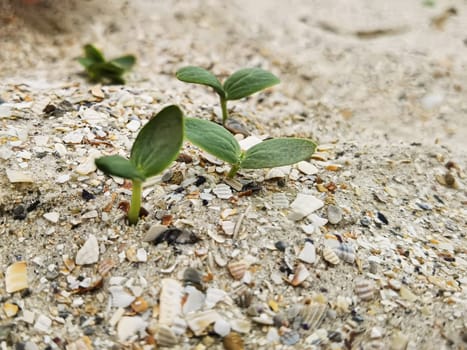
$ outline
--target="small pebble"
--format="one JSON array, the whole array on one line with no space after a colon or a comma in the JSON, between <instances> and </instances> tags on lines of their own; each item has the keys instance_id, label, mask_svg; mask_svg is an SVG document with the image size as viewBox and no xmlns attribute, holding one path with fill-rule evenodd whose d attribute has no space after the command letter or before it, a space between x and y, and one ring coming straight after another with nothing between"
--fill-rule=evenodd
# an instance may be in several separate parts
<instances>
[{"instance_id":1,"label":"small pebble","mask_svg":"<svg viewBox=\"0 0 467 350\"><path fill-rule=\"evenodd\" d=\"M329 205L327 209L327 214L329 223L334 224L338 224L342 219L343 215L342 210L340 207L333 205Z\"/></svg>"}]
</instances>

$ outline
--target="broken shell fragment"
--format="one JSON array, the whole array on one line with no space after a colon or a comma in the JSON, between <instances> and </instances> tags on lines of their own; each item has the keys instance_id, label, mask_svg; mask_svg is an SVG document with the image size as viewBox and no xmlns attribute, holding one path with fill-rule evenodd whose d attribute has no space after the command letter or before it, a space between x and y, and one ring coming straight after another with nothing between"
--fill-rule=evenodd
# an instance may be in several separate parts
<instances>
[{"instance_id":1,"label":"broken shell fragment","mask_svg":"<svg viewBox=\"0 0 467 350\"><path fill-rule=\"evenodd\" d=\"M181 314L182 306L183 287L180 282L174 279L166 278L161 281L162 287L160 297L160 303L159 320L160 324L170 326L178 315Z\"/></svg>"},{"instance_id":2,"label":"broken shell fragment","mask_svg":"<svg viewBox=\"0 0 467 350\"><path fill-rule=\"evenodd\" d=\"M7 293L12 293L28 288L27 273L27 264L25 261L21 261L12 264L7 268L5 278L6 289Z\"/></svg>"},{"instance_id":3,"label":"broken shell fragment","mask_svg":"<svg viewBox=\"0 0 467 350\"><path fill-rule=\"evenodd\" d=\"M9 317L13 317L18 313L19 309L18 305L11 303L5 303L3 306L3 310L6 316Z\"/></svg>"},{"instance_id":4,"label":"broken shell fragment","mask_svg":"<svg viewBox=\"0 0 467 350\"><path fill-rule=\"evenodd\" d=\"M97 239L95 235L90 235L89 237L81 248L77 253L75 260L77 265L86 265L93 264L97 262L99 257L99 248Z\"/></svg>"},{"instance_id":5,"label":"broken shell fragment","mask_svg":"<svg viewBox=\"0 0 467 350\"><path fill-rule=\"evenodd\" d=\"M303 306L300 311L298 315L301 319L301 323L302 327L306 328L306 329L311 331L319 327L325 317L328 308L326 304L316 302L311 304Z\"/></svg>"},{"instance_id":6,"label":"broken shell fragment","mask_svg":"<svg viewBox=\"0 0 467 350\"><path fill-rule=\"evenodd\" d=\"M330 264L335 265L337 265L340 261L340 260L336 253L332 249L328 247L324 247L322 251L322 253L324 260Z\"/></svg>"},{"instance_id":7,"label":"broken shell fragment","mask_svg":"<svg viewBox=\"0 0 467 350\"><path fill-rule=\"evenodd\" d=\"M245 349L243 340L239 334L235 332L231 332L231 333L224 337L223 340L223 345L225 350L243 350Z\"/></svg>"},{"instance_id":8,"label":"broken shell fragment","mask_svg":"<svg viewBox=\"0 0 467 350\"><path fill-rule=\"evenodd\" d=\"M363 301L368 301L372 299L373 299L375 292L375 286L373 282L369 280L360 280L356 282L355 287L355 292L359 299Z\"/></svg>"},{"instance_id":9,"label":"broken shell fragment","mask_svg":"<svg viewBox=\"0 0 467 350\"><path fill-rule=\"evenodd\" d=\"M310 275L309 271L307 269L304 264L298 264L294 271L293 278L289 279L289 283L294 287L298 286L304 282Z\"/></svg>"},{"instance_id":10,"label":"broken shell fragment","mask_svg":"<svg viewBox=\"0 0 467 350\"><path fill-rule=\"evenodd\" d=\"M157 341L157 344L163 347L173 347L178 344L178 339L175 334L169 327L162 325L157 328L155 337Z\"/></svg>"},{"instance_id":11,"label":"broken shell fragment","mask_svg":"<svg viewBox=\"0 0 467 350\"><path fill-rule=\"evenodd\" d=\"M241 260L240 261L234 262L230 262L227 266L228 269L232 277L236 280L240 280L244 277L246 270L247 272L248 265L245 261Z\"/></svg>"},{"instance_id":12,"label":"broken shell fragment","mask_svg":"<svg viewBox=\"0 0 467 350\"><path fill-rule=\"evenodd\" d=\"M191 313L185 317L189 328L190 328L197 337L203 334L208 326L218 321L223 319L218 312L213 310L204 311L195 313Z\"/></svg>"},{"instance_id":13,"label":"broken shell fragment","mask_svg":"<svg viewBox=\"0 0 467 350\"><path fill-rule=\"evenodd\" d=\"M148 309L148 305L147 301L143 298L142 297L138 297L131 303L131 307L134 312L139 313L143 313Z\"/></svg>"}]
</instances>

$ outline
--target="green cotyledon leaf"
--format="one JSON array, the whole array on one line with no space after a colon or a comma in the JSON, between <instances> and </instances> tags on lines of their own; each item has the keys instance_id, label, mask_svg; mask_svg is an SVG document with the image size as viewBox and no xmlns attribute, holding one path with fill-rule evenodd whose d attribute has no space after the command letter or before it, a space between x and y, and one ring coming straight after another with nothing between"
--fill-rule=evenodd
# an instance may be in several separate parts
<instances>
[{"instance_id":1,"label":"green cotyledon leaf","mask_svg":"<svg viewBox=\"0 0 467 350\"><path fill-rule=\"evenodd\" d=\"M279 83L280 81L275 75L265 70L258 68L246 68L238 71L231 75L224 83L223 88L225 92L227 100L237 100L274 85Z\"/></svg>"},{"instance_id":2,"label":"green cotyledon leaf","mask_svg":"<svg viewBox=\"0 0 467 350\"><path fill-rule=\"evenodd\" d=\"M126 56L122 56L115 59L110 60L110 62L122 68L126 71L130 70L134 65L136 63L136 59L134 55L124 55Z\"/></svg>"},{"instance_id":3,"label":"green cotyledon leaf","mask_svg":"<svg viewBox=\"0 0 467 350\"><path fill-rule=\"evenodd\" d=\"M244 157L240 165L241 168L251 169L268 168L283 166L293 164L303 160L309 159L316 149L316 144L311 140L299 138L277 138L264 141L252 147L245 152Z\"/></svg>"},{"instance_id":4,"label":"green cotyledon leaf","mask_svg":"<svg viewBox=\"0 0 467 350\"><path fill-rule=\"evenodd\" d=\"M241 151L240 146L231 133L221 126L213 122L208 121L196 118L185 118L185 134L188 140L195 145L218 158L234 165L240 161Z\"/></svg>"},{"instance_id":5,"label":"green cotyledon leaf","mask_svg":"<svg viewBox=\"0 0 467 350\"><path fill-rule=\"evenodd\" d=\"M95 63L100 63L105 62L105 58L104 57L100 50L99 50L94 46L90 44L88 44L84 46L85 57L91 60Z\"/></svg>"},{"instance_id":6,"label":"green cotyledon leaf","mask_svg":"<svg viewBox=\"0 0 467 350\"><path fill-rule=\"evenodd\" d=\"M163 109L148 122L141 130L137 136L132 148L131 153L130 160L140 173L144 174L145 177L150 177L156 175L161 172L173 162L176 158L183 142L184 134L184 121L183 114L179 107L172 105Z\"/></svg>"},{"instance_id":7,"label":"green cotyledon leaf","mask_svg":"<svg viewBox=\"0 0 467 350\"><path fill-rule=\"evenodd\" d=\"M134 180L138 180L145 181L145 176L139 172L132 162L124 157L117 155L113 155L111 156L106 156L98 158L95 161L97 168L105 173L105 174L124 178Z\"/></svg>"},{"instance_id":8,"label":"green cotyledon leaf","mask_svg":"<svg viewBox=\"0 0 467 350\"><path fill-rule=\"evenodd\" d=\"M200 67L192 66L188 66L178 70L176 73L176 77L180 80L186 82L205 85L210 87L214 89L220 96L225 97L225 93L221 83L213 74L206 70Z\"/></svg>"}]
</instances>

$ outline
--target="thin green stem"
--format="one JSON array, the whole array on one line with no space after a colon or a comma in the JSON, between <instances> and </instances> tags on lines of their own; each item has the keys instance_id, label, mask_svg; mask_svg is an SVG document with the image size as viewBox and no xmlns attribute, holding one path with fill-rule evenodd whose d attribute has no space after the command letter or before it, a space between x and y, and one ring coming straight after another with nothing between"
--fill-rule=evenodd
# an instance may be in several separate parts
<instances>
[{"instance_id":1,"label":"thin green stem","mask_svg":"<svg viewBox=\"0 0 467 350\"><path fill-rule=\"evenodd\" d=\"M238 164L233 164L227 176L229 178L233 178L236 174L238 171L240 167L240 165Z\"/></svg>"},{"instance_id":2,"label":"thin green stem","mask_svg":"<svg viewBox=\"0 0 467 350\"><path fill-rule=\"evenodd\" d=\"M129 224L132 225L136 224L138 222L141 204L142 192L142 181L138 180L133 180L132 185L132 195L130 207L128 214Z\"/></svg>"},{"instance_id":3,"label":"thin green stem","mask_svg":"<svg viewBox=\"0 0 467 350\"><path fill-rule=\"evenodd\" d=\"M228 118L227 101L225 97L220 96L220 101L222 112L222 122L224 126Z\"/></svg>"}]
</instances>

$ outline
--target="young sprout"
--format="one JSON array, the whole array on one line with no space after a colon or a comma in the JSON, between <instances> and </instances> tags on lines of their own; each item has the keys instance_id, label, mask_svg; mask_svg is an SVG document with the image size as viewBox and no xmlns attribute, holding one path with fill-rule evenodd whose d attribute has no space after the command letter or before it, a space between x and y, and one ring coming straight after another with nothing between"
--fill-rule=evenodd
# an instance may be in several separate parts
<instances>
[{"instance_id":1,"label":"young sprout","mask_svg":"<svg viewBox=\"0 0 467 350\"><path fill-rule=\"evenodd\" d=\"M136 224L139 218L139 214L141 205L142 189L142 185L145 180L150 177L158 174L170 165L176 158L182 145L184 132L184 125L183 112L176 106L172 105L163 109L155 116L141 129L136 138L131 150L130 160L118 155L107 156L101 157L95 160L96 167L106 174L132 180L132 197L128 217L130 224Z\"/></svg>"},{"instance_id":2,"label":"young sprout","mask_svg":"<svg viewBox=\"0 0 467 350\"><path fill-rule=\"evenodd\" d=\"M232 165L228 177L233 177L240 168L250 169L269 168L293 164L303 160L309 159L315 150L316 144L311 140L300 138L277 138L264 141L252 147L245 151L242 151L239 144L232 134L216 123L196 118L185 118L185 133L186 137L190 142L218 158Z\"/></svg>"},{"instance_id":3,"label":"young sprout","mask_svg":"<svg viewBox=\"0 0 467 350\"><path fill-rule=\"evenodd\" d=\"M257 92L279 83L280 81L276 76L269 72L259 68L246 68L237 71L228 77L223 84L211 73L203 68L193 66L189 66L180 69L176 73L176 77L181 81L209 86L219 95L222 114L222 121L224 126L228 118L227 101L232 100L237 100L251 95Z\"/></svg>"},{"instance_id":4,"label":"young sprout","mask_svg":"<svg viewBox=\"0 0 467 350\"><path fill-rule=\"evenodd\" d=\"M90 80L94 82L109 82L113 84L124 84L123 74L132 68L136 61L135 55L127 55L107 61L105 59L102 53L95 46L88 44L84 46L84 57L78 58L78 62L84 67Z\"/></svg>"}]
</instances>

